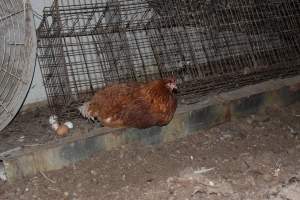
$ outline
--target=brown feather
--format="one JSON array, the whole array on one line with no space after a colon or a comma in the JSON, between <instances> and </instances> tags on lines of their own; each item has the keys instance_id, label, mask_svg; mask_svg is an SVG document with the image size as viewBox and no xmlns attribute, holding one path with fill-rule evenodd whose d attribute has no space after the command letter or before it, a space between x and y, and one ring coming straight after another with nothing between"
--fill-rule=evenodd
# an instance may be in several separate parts
<instances>
[{"instance_id":1,"label":"brown feather","mask_svg":"<svg viewBox=\"0 0 300 200\"><path fill-rule=\"evenodd\" d=\"M175 96L166 85L169 80L157 80L142 84L135 83L117 84L105 87L94 95L89 103L88 109L89 117L97 118L104 126L113 127L126 127L145 128L153 126L163 126L169 123L172 119L177 106L176 98Z\"/></svg>"}]
</instances>

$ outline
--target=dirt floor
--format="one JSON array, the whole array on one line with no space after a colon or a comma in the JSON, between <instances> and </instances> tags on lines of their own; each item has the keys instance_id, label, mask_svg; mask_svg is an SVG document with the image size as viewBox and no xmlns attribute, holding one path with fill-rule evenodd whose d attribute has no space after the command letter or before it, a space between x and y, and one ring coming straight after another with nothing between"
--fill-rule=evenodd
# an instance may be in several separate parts
<instances>
[{"instance_id":1,"label":"dirt floor","mask_svg":"<svg viewBox=\"0 0 300 200\"><path fill-rule=\"evenodd\" d=\"M60 139L60 137L55 134L51 127L49 123L49 117L52 115L50 111L47 107L43 107L35 109L29 112L20 112L15 118L5 129L0 132L0 153L16 148L21 147L28 147L45 144ZM70 120L74 125L74 129L71 130L70 134L78 134L79 130L82 132L86 132L92 129L96 126L100 126L100 124L90 122L82 118L78 118Z\"/></svg>"},{"instance_id":2,"label":"dirt floor","mask_svg":"<svg viewBox=\"0 0 300 200\"><path fill-rule=\"evenodd\" d=\"M227 123L174 142L157 146L144 146L137 144L124 146L109 152L101 152L86 160L60 170L41 174L20 181L14 184L9 184L5 182L0 182L0 200L8 199L12 200L23 199L39 199L43 200L52 199L89 200L119 200L123 199L134 200L194 200L198 199L219 200L300 200L300 102L285 108L271 107L265 113L254 115ZM48 122L41 122L46 137L54 137L48 126ZM18 117L20 125L15 127L10 127L11 132L23 129L21 125L26 113Z\"/></svg>"}]
</instances>

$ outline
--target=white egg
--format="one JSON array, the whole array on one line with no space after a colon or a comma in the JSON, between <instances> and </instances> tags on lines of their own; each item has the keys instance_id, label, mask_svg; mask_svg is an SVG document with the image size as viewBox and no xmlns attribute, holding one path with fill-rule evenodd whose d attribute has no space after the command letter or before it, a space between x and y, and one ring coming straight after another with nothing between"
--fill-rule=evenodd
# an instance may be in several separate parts
<instances>
[{"instance_id":1,"label":"white egg","mask_svg":"<svg viewBox=\"0 0 300 200\"><path fill-rule=\"evenodd\" d=\"M49 122L51 125L55 123L57 123L57 121L58 117L56 115L52 115L51 117L50 115Z\"/></svg>"},{"instance_id":2,"label":"white egg","mask_svg":"<svg viewBox=\"0 0 300 200\"><path fill-rule=\"evenodd\" d=\"M69 122L65 122L64 125L65 125L70 129L72 129L74 126L72 122L68 121Z\"/></svg>"},{"instance_id":3,"label":"white egg","mask_svg":"<svg viewBox=\"0 0 300 200\"><path fill-rule=\"evenodd\" d=\"M56 121L55 123L51 124L52 129L55 131L58 129L59 125Z\"/></svg>"}]
</instances>

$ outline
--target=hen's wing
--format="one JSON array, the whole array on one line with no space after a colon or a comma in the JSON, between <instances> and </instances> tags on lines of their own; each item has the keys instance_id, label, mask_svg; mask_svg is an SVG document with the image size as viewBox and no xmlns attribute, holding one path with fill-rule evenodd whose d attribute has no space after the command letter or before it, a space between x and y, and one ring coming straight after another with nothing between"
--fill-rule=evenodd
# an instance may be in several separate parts
<instances>
[{"instance_id":1,"label":"hen's wing","mask_svg":"<svg viewBox=\"0 0 300 200\"><path fill-rule=\"evenodd\" d=\"M118 113L116 117L123 120L123 122L127 127L144 128L145 128L156 125L159 118L156 115L151 109L151 105L147 102L146 102L144 98L138 98L133 101L132 101L122 110Z\"/></svg>"},{"instance_id":2,"label":"hen's wing","mask_svg":"<svg viewBox=\"0 0 300 200\"><path fill-rule=\"evenodd\" d=\"M117 114L117 118L122 119L124 124L129 127L142 128L147 128L153 126L162 126L167 124L172 119L174 112L174 105L169 103L175 103L173 102L166 102L158 101L156 97L150 98L144 98L144 96L141 96L132 101L123 109ZM173 108L170 107L173 106Z\"/></svg>"},{"instance_id":3,"label":"hen's wing","mask_svg":"<svg viewBox=\"0 0 300 200\"><path fill-rule=\"evenodd\" d=\"M90 102L90 109L97 117L99 121L101 121L108 118L113 116L117 113L121 111L128 103L128 102L132 101L134 95L138 86L137 84L117 84L119 85L114 85L104 88L105 89L99 91L95 94Z\"/></svg>"}]
</instances>

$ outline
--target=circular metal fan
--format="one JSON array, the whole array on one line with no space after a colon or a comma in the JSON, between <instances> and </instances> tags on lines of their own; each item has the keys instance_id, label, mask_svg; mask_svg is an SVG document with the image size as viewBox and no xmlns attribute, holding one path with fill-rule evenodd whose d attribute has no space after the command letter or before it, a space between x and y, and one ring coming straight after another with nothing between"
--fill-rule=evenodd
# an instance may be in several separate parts
<instances>
[{"instance_id":1,"label":"circular metal fan","mask_svg":"<svg viewBox=\"0 0 300 200\"><path fill-rule=\"evenodd\" d=\"M25 99L31 84L33 76L36 52L36 37L35 33L32 8L29 0L1 0L0 3L0 131L7 126L17 113L22 105Z\"/></svg>"}]
</instances>

